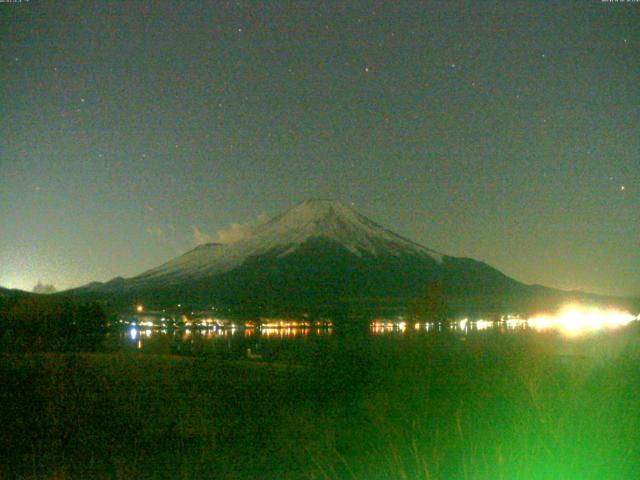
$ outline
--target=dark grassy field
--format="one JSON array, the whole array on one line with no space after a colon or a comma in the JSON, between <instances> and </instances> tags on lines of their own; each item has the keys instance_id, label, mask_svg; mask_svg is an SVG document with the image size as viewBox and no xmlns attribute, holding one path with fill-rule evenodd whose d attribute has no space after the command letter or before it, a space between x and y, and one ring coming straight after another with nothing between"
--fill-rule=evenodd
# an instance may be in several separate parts
<instances>
[{"instance_id":1,"label":"dark grassy field","mask_svg":"<svg viewBox=\"0 0 640 480\"><path fill-rule=\"evenodd\" d=\"M418 479L636 479L640 470L640 374L637 324L622 332L566 343L554 334L514 334L483 333L463 339L449 335L392 337L371 339L363 335L345 335L283 353L277 364L222 360L209 356L194 357L129 353L4 355L0 358L0 478L101 479L299 478Z\"/></svg>"}]
</instances>

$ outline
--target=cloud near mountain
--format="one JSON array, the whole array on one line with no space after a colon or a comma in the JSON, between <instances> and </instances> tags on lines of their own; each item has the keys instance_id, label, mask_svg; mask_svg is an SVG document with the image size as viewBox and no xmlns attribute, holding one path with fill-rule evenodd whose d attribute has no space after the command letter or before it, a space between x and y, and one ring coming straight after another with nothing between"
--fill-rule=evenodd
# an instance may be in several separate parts
<instances>
[{"instance_id":1,"label":"cloud near mountain","mask_svg":"<svg viewBox=\"0 0 640 480\"><path fill-rule=\"evenodd\" d=\"M45 294L50 294L55 293L58 291L57 290L53 284L44 284L40 281L38 281L38 282L34 287L32 291L34 292L32 293Z\"/></svg>"},{"instance_id":2,"label":"cloud near mountain","mask_svg":"<svg viewBox=\"0 0 640 480\"><path fill-rule=\"evenodd\" d=\"M193 240L197 245L215 242L223 244L238 242L250 237L253 233L256 227L268 221L269 219L265 213L258 215L254 221L243 223L232 223L229 227L218 230L215 238L211 235L204 232L197 226L193 226Z\"/></svg>"},{"instance_id":3,"label":"cloud near mountain","mask_svg":"<svg viewBox=\"0 0 640 480\"><path fill-rule=\"evenodd\" d=\"M213 237L210 235L200 230L200 229L197 225L192 226L193 234L193 240L196 245L204 244L213 242Z\"/></svg>"}]
</instances>

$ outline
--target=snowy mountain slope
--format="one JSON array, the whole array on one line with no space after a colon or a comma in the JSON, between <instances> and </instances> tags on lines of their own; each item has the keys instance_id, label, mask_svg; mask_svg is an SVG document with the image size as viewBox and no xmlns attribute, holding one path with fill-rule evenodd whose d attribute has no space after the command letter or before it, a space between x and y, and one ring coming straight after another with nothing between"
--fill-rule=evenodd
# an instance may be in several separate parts
<instances>
[{"instance_id":1,"label":"snowy mountain slope","mask_svg":"<svg viewBox=\"0 0 640 480\"><path fill-rule=\"evenodd\" d=\"M329 200L307 200L256 228L244 239L225 244L211 243L201 245L183 255L128 280L120 277L105 283L93 283L68 292L96 300L104 300L113 305L128 306L139 302L166 306L188 303L195 305L227 304L246 311L269 308L273 311L292 311L305 308L321 310L329 305L356 305L357 309L370 308L374 305L404 305L423 294L430 285L438 285L446 295L474 298L502 295L521 295L527 287L486 264L472 259L447 256L415 243L386 229L340 202Z\"/></svg>"},{"instance_id":2,"label":"snowy mountain slope","mask_svg":"<svg viewBox=\"0 0 640 480\"><path fill-rule=\"evenodd\" d=\"M332 200L307 200L281 215L256 228L250 237L233 243L225 244L210 243L202 245L187 253L160 266L133 278L132 282L140 284L156 281L161 279L171 283L224 273L242 265L247 259L276 251L280 258L288 256L310 239L321 238L336 243L357 257L368 256L390 255L394 256L407 255L435 262L441 263L443 258L441 254L412 242L384 228L358 213L352 208Z\"/></svg>"},{"instance_id":3,"label":"snowy mountain slope","mask_svg":"<svg viewBox=\"0 0 640 480\"><path fill-rule=\"evenodd\" d=\"M139 303L172 308L179 304L198 306L226 305L238 314L252 316L266 314L312 312L331 315L342 312L370 315L374 312L406 312L409 305L430 291L438 291L461 313L474 309L481 312L546 307L583 297L591 301L614 301L589 295L525 285L484 263L472 259L443 255L399 236L361 215L352 208L332 200L308 200L254 229L250 236L233 243L221 244L214 243L204 244L160 266L128 279L117 277L106 283L94 282L85 286L55 295L102 301L115 308L129 309Z\"/></svg>"}]
</instances>

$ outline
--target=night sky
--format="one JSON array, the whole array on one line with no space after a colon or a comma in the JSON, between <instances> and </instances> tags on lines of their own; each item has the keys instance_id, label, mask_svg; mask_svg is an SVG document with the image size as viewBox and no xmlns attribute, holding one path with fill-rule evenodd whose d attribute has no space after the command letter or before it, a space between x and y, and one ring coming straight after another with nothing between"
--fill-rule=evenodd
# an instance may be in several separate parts
<instances>
[{"instance_id":1,"label":"night sky","mask_svg":"<svg viewBox=\"0 0 640 480\"><path fill-rule=\"evenodd\" d=\"M39 279L62 289L117 276L132 276L188 250L199 242L238 237L263 218L282 212L307 197L336 198L401 235L444 253L477 258L526 283L620 295L640 295L640 3L576 2L221 2L55 2L35 0L0 4L0 129L0 286L31 290Z\"/></svg>"}]
</instances>

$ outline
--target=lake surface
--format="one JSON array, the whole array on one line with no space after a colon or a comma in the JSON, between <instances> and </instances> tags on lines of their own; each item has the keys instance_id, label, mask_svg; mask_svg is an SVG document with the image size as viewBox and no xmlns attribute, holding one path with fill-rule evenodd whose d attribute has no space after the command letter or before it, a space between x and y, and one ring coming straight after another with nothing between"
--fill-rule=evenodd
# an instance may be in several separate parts
<instances>
[{"instance_id":1,"label":"lake surface","mask_svg":"<svg viewBox=\"0 0 640 480\"><path fill-rule=\"evenodd\" d=\"M638 340L637 317L627 313L614 311L593 313L572 312L554 316L538 316L525 319L517 316L505 316L499 321L460 319L447 322L409 322L401 318L337 325L328 320L320 324L290 320L281 320L260 325L249 324L205 325L168 329L155 325L123 325L110 333L108 343L113 350L194 355L212 355L227 359L248 359L260 361L282 361L290 363L308 363L309 355L330 345L340 345L346 338L364 345L401 345L408 342L451 346L469 341L481 345L494 343L497 339L506 338L516 342L539 342L562 356L582 358L618 355Z\"/></svg>"}]
</instances>

